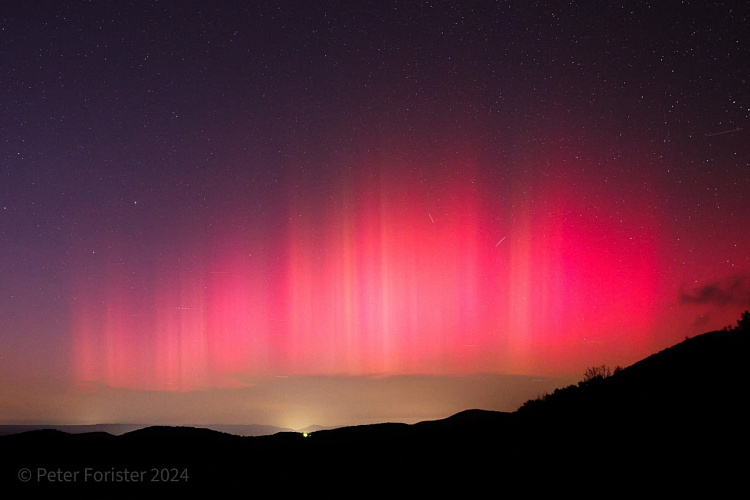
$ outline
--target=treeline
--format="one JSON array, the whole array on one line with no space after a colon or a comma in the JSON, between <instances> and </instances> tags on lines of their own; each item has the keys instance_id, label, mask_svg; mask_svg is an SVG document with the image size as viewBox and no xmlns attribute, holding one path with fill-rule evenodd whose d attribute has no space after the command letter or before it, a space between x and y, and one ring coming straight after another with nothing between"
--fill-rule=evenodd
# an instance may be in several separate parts
<instances>
[{"instance_id":1,"label":"treeline","mask_svg":"<svg viewBox=\"0 0 750 500\"><path fill-rule=\"evenodd\" d=\"M576 384L556 389L551 393L541 395L534 399L526 401L517 412L524 414L531 414L536 413L543 408L547 411L565 410L567 408L574 408L578 411L590 411L592 407L607 408L611 409L616 405L618 396L612 389L627 382L619 380L627 370L617 365L612 371L606 364L587 368L583 374L582 379ZM745 310L734 326L727 326L722 331L743 336L746 333L750 333L750 311ZM686 341L690 339L686 336Z\"/></svg>"}]
</instances>

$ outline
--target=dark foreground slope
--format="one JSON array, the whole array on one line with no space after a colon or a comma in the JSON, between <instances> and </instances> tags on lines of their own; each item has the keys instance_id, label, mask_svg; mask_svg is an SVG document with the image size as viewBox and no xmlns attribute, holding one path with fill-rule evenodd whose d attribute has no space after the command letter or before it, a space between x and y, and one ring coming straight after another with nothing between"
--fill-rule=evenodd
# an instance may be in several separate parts
<instances>
[{"instance_id":1,"label":"dark foreground slope","mask_svg":"<svg viewBox=\"0 0 750 500\"><path fill-rule=\"evenodd\" d=\"M572 450L579 471L588 471L631 486L641 483L660 486L667 491L678 487L690 492L702 487L715 493L744 481L748 462L743 456L749 443L748 426L750 414L747 403L749 375L750 333L736 330L711 332L689 339L643 360L608 377L557 390L543 399L529 402L516 412L521 426L541 430L534 434L540 449L547 449L551 456L564 454L553 450Z\"/></svg>"},{"instance_id":2,"label":"dark foreground slope","mask_svg":"<svg viewBox=\"0 0 750 500\"><path fill-rule=\"evenodd\" d=\"M538 495L565 492L597 494L696 493L702 489L717 494L745 484L748 412L746 408L748 335L741 332L713 332L686 341L605 378L559 390L512 413L469 410L443 420L414 424L379 424L315 432L306 437L296 432L257 437L241 437L203 429L152 427L117 436L101 433L72 435L56 431L38 431L0 438L2 464L0 488L19 494L88 494L92 497L111 494L197 497L227 491L237 494L287 497L294 494L358 497L400 496L407 491L421 496L433 492L463 491Z\"/></svg>"}]
</instances>

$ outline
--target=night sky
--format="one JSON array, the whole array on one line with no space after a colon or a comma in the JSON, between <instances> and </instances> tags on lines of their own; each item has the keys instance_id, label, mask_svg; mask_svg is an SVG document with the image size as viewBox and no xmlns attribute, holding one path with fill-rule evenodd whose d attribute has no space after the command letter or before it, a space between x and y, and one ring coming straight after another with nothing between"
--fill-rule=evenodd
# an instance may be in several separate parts
<instances>
[{"instance_id":1,"label":"night sky","mask_svg":"<svg viewBox=\"0 0 750 500\"><path fill-rule=\"evenodd\" d=\"M579 379L588 365L625 366L690 336L732 324L750 304L750 4L744 2L223 2L3 2L0 17L0 423L260 423L295 427L440 418L469 407L512 411L525 400Z\"/></svg>"}]
</instances>

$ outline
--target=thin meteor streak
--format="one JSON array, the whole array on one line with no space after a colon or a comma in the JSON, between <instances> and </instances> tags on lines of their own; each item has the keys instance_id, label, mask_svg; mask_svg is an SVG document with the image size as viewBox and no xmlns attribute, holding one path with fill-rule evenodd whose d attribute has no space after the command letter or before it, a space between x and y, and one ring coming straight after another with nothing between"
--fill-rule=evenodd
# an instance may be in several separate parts
<instances>
[{"instance_id":1,"label":"thin meteor streak","mask_svg":"<svg viewBox=\"0 0 750 500\"><path fill-rule=\"evenodd\" d=\"M705 133L705 137L711 137L732 133L737 132L743 130L743 128L737 128L714 133L706 134Z\"/></svg>"},{"instance_id":2,"label":"thin meteor streak","mask_svg":"<svg viewBox=\"0 0 750 500\"><path fill-rule=\"evenodd\" d=\"M433 218L429 212L428 215L432 223L434 224L435 222Z\"/></svg>"},{"instance_id":3,"label":"thin meteor streak","mask_svg":"<svg viewBox=\"0 0 750 500\"><path fill-rule=\"evenodd\" d=\"M500 245L506 238L507 237L503 237L495 246L496 247Z\"/></svg>"}]
</instances>

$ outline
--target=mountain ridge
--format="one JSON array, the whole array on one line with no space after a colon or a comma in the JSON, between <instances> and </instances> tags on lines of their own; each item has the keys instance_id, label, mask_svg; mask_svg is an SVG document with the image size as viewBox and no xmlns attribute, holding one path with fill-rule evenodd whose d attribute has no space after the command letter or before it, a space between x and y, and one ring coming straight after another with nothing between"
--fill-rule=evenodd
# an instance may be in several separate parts
<instances>
[{"instance_id":1,"label":"mountain ridge","mask_svg":"<svg viewBox=\"0 0 750 500\"><path fill-rule=\"evenodd\" d=\"M499 473L509 488L564 489L571 479L584 477L586 490L619 483L622 488L657 487L672 493L681 488L718 487L743 477L733 454L746 448L748 410L743 406L748 377L743 362L748 352L748 333L736 330L711 332L678 343L612 374L584 381L531 401L512 413L471 408L442 419L411 424L384 423L319 430L306 435L292 430L264 436L238 436L206 428L153 426L116 436L93 433L70 435L57 431L39 431L0 437L3 450L3 482L26 494L33 490L52 491L62 485L46 481L44 474L24 483L11 473L22 469L79 471L102 469L102 477L126 469L144 473L186 471L184 482L91 483L82 481L64 487L99 490L114 486L132 491L206 492L216 488L246 486L250 475L254 486L280 486L284 492L350 492L367 484L374 491L388 491L400 484L420 489L492 484Z\"/></svg>"}]
</instances>

